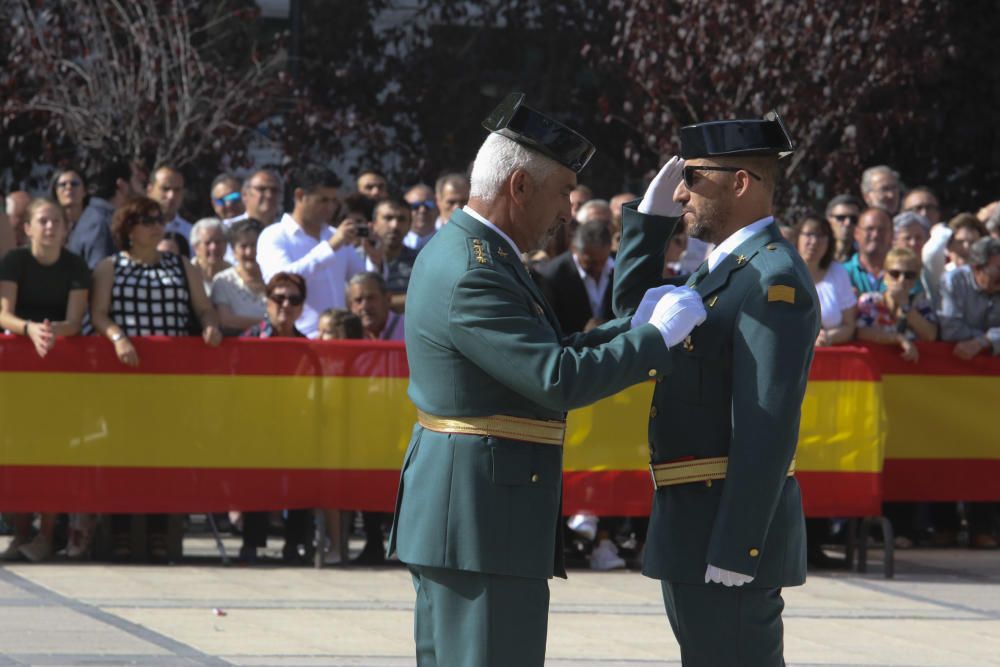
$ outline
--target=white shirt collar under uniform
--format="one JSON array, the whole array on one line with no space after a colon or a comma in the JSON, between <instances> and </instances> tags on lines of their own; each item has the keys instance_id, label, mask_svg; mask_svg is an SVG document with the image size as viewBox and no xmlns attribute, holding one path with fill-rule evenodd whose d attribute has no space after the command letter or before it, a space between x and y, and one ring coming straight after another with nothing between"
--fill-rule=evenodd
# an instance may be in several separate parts
<instances>
[{"instance_id":1,"label":"white shirt collar under uniform","mask_svg":"<svg viewBox=\"0 0 1000 667\"><path fill-rule=\"evenodd\" d=\"M766 216L738 230L712 250L707 259L707 267L709 272L713 271L721 262L742 244L755 234L764 229L774 221L773 216Z\"/></svg>"},{"instance_id":2,"label":"white shirt collar under uniform","mask_svg":"<svg viewBox=\"0 0 1000 667\"><path fill-rule=\"evenodd\" d=\"M607 260L601 272L599 279L596 280L581 267L576 254L571 252L571 256L586 290L590 304L593 317L599 319L602 317L603 311L602 307L605 293L610 279L610 274L614 266L614 261L610 256Z\"/></svg>"},{"instance_id":3,"label":"white shirt collar under uniform","mask_svg":"<svg viewBox=\"0 0 1000 667\"><path fill-rule=\"evenodd\" d=\"M474 218L495 232L508 242L515 253L515 257L520 257L521 253L517 246L510 236L504 232L491 222L467 205L462 208L462 211Z\"/></svg>"}]
</instances>

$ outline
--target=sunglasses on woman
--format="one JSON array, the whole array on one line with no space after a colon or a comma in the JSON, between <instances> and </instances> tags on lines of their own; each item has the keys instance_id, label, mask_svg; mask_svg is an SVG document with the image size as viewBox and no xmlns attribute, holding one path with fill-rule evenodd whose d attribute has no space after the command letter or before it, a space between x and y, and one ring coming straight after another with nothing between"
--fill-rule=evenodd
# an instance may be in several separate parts
<instances>
[{"instance_id":1,"label":"sunglasses on woman","mask_svg":"<svg viewBox=\"0 0 1000 667\"><path fill-rule=\"evenodd\" d=\"M304 302L304 298L298 294L271 294L268 298L273 302L279 305L301 306Z\"/></svg>"},{"instance_id":2,"label":"sunglasses on woman","mask_svg":"<svg viewBox=\"0 0 1000 667\"><path fill-rule=\"evenodd\" d=\"M916 271L907 271L894 269L890 269L885 272L896 281L902 277L906 280L915 280L918 275Z\"/></svg>"}]
</instances>

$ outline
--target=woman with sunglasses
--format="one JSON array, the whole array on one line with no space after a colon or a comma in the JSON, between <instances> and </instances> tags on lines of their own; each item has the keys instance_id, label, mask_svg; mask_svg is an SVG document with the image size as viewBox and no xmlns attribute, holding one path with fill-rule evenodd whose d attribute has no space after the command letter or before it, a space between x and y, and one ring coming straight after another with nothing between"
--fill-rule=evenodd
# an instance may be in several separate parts
<instances>
[{"instance_id":1,"label":"woman with sunglasses","mask_svg":"<svg viewBox=\"0 0 1000 667\"><path fill-rule=\"evenodd\" d=\"M120 252L101 261L94 270L91 315L94 329L110 341L120 362L131 367L139 367L140 359L130 338L138 336L188 336L196 322L200 322L202 337L207 345L218 346L222 338L215 311L204 290L201 272L183 257L156 249L163 238L166 222L160 205L151 198L140 196L129 200L115 211L111 227L112 238ZM151 560L161 562L167 558L167 515L147 515L148 554ZM111 555L117 560L131 559L130 515L113 515L111 522L113 546Z\"/></svg>"},{"instance_id":2,"label":"woman with sunglasses","mask_svg":"<svg viewBox=\"0 0 1000 667\"><path fill-rule=\"evenodd\" d=\"M264 338L307 338L295 327L295 322L302 314L306 293L306 283L302 276L294 273L278 272L269 280L266 287L267 303L267 318L246 332L243 337ZM285 562L303 564L308 562L311 548L310 511L300 509L286 511L282 557ZM257 547L266 547L268 512L243 512L243 543L240 550L240 561L251 565L257 561Z\"/></svg>"},{"instance_id":3,"label":"woman with sunglasses","mask_svg":"<svg viewBox=\"0 0 1000 667\"><path fill-rule=\"evenodd\" d=\"M844 343L855 337L857 309L857 298L852 288L849 275L841 265L833 261L836 247L836 241L832 227L828 220L810 215L799 224L796 248L808 268L815 285L821 309L821 328L816 340L815 346L828 346Z\"/></svg>"},{"instance_id":4,"label":"woman with sunglasses","mask_svg":"<svg viewBox=\"0 0 1000 667\"><path fill-rule=\"evenodd\" d=\"M923 293L911 297L911 291L919 279L921 264L915 253L908 248L901 247L890 250L885 261L884 270L885 292L866 292L859 297L857 336L859 340L891 345L900 345L904 360L915 362L919 361L919 353L913 341L935 341L938 334L938 323L933 308Z\"/></svg>"},{"instance_id":5,"label":"woman with sunglasses","mask_svg":"<svg viewBox=\"0 0 1000 667\"><path fill-rule=\"evenodd\" d=\"M71 168L57 169L52 178L50 189L53 200L59 203L63 210L66 218L68 229L72 230L81 216L86 204L86 185L79 171Z\"/></svg>"}]
</instances>

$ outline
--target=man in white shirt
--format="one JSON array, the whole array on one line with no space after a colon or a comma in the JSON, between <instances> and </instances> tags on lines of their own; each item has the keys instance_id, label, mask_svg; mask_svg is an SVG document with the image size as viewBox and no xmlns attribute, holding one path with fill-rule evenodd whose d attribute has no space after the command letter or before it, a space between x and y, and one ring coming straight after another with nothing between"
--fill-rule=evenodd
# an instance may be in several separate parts
<instances>
[{"instance_id":1,"label":"man in white shirt","mask_svg":"<svg viewBox=\"0 0 1000 667\"><path fill-rule=\"evenodd\" d=\"M185 180L183 174L177 169L169 165L162 165L155 169L147 188L148 196L158 202L163 210L164 219L168 221L165 228L166 233L172 231L182 234L189 242L193 224L179 215L179 209L183 201L185 189Z\"/></svg>"},{"instance_id":2,"label":"man in white shirt","mask_svg":"<svg viewBox=\"0 0 1000 667\"><path fill-rule=\"evenodd\" d=\"M296 322L297 328L309 338L317 338L319 314L330 308L342 308L346 307L345 290L348 280L355 274L365 270L364 258L353 247L357 234L357 222L347 217L336 230L329 225L338 205L337 189L341 184L334 172L316 167L305 167L293 176L295 206L291 214L285 214L279 222L266 228L259 237L257 257L266 283L274 274L282 271L301 275L306 281L307 293L302 315Z\"/></svg>"}]
</instances>

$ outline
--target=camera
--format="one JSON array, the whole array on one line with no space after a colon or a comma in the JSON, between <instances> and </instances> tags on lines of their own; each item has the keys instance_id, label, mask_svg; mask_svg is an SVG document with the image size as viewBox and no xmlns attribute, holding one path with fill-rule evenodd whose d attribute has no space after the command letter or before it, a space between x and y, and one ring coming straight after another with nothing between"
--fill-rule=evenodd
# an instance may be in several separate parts
<instances>
[{"instance_id":1,"label":"camera","mask_svg":"<svg viewBox=\"0 0 1000 667\"><path fill-rule=\"evenodd\" d=\"M356 236L359 238L370 238L370 229L368 224L362 224L356 226Z\"/></svg>"}]
</instances>

